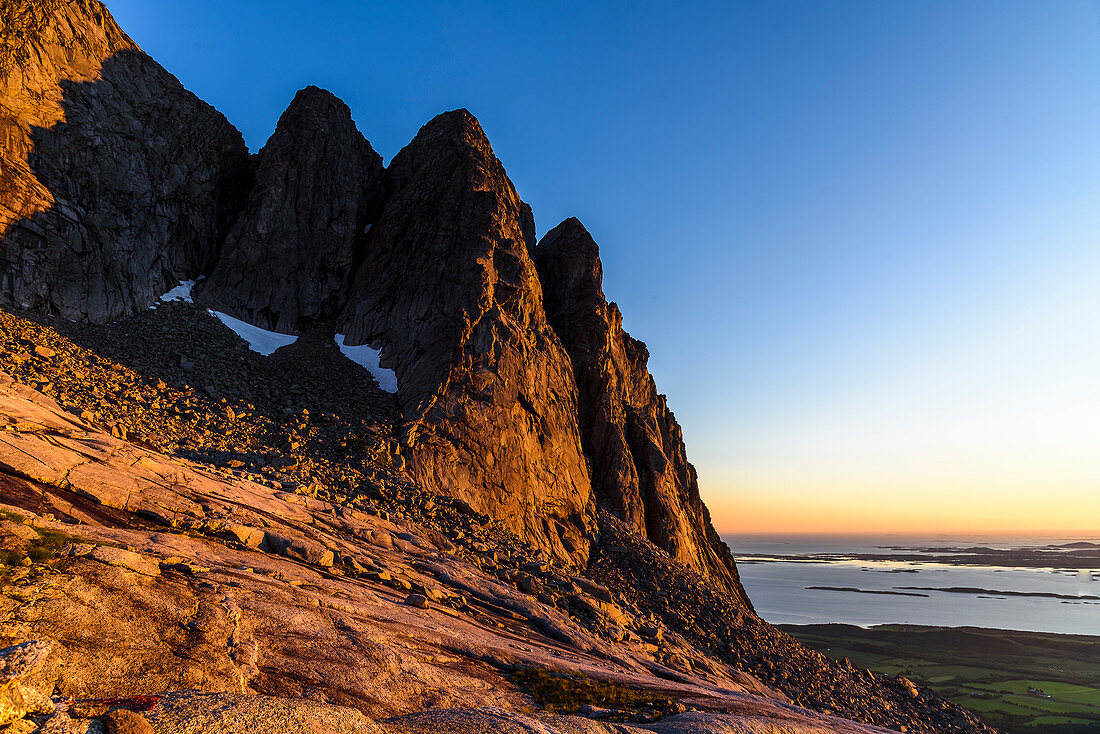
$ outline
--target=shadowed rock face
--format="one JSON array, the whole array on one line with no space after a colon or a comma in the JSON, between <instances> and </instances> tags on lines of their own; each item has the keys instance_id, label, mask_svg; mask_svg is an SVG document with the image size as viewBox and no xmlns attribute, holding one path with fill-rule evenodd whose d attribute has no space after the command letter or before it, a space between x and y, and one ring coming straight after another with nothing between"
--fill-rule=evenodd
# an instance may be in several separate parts
<instances>
[{"instance_id":1,"label":"shadowed rock face","mask_svg":"<svg viewBox=\"0 0 1100 734\"><path fill-rule=\"evenodd\" d=\"M700 498L696 474L687 457L680 426L667 406L665 396L658 393L647 367L648 349L622 329L622 317L615 303L608 303L602 290L602 268L596 243L579 221L571 217L546 234L533 252L544 289L548 318L572 359L579 396L579 420L586 452L591 456L594 490L628 523L677 560L718 583L748 605L732 556L711 525L709 513Z\"/></svg>"},{"instance_id":2,"label":"shadowed rock face","mask_svg":"<svg viewBox=\"0 0 1100 734\"><path fill-rule=\"evenodd\" d=\"M388 197L378 223L371 229L342 325L352 343L368 343L382 349L383 365L396 371L404 417L402 441L409 476L465 500L557 556L584 563L592 528L592 491L576 425L576 390L568 357L546 320L540 284L527 248L535 243L531 210L519 198L476 120L464 109L436 116L393 160L387 172Z\"/></svg>"},{"instance_id":3,"label":"shadowed rock face","mask_svg":"<svg viewBox=\"0 0 1100 734\"><path fill-rule=\"evenodd\" d=\"M259 153L255 177L243 212L229 232L217 267L198 295L201 299L248 322L284 333L295 333L315 322L333 322L341 311L358 243L373 219L371 209L380 192L382 160L356 128L347 105L328 92L313 86L300 90L282 116L274 134Z\"/></svg>"},{"instance_id":4,"label":"shadowed rock face","mask_svg":"<svg viewBox=\"0 0 1100 734\"><path fill-rule=\"evenodd\" d=\"M0 302L45 310L73 319L104 322L145 307L170 285L211 268L217 255L218 232L247 169L247 150L241 136L221 114L184 89L176 79L138 49L97 0L60 3L19 1L5 4L0 44L14 61L0 68Z\"/></svg>"}]
</instances>

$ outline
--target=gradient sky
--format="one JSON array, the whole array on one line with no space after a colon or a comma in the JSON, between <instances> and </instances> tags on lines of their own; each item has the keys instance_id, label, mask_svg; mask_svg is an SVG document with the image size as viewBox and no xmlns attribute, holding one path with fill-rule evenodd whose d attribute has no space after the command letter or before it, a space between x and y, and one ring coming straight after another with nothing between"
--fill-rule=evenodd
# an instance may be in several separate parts
<instances>
[{"instance_id":1,"label":"gradient sky","mask_svg":"<svg viewBox=\"0 0 1100 734\"><path fill-rule=\"evenodd\" d=\"M719 531L1100 531L1100 2L683 2L487 3L107 0L117 20L143 48L240 128L252 149L261 147L296 90L312 82L348 101L360 129L387 161L436 113L463 106L477 115L543 233L567 216L581 217L602 247L607 295L621 305L627 330L650 345L652 371L680 421Z\"/></svg>"}]
</instances>

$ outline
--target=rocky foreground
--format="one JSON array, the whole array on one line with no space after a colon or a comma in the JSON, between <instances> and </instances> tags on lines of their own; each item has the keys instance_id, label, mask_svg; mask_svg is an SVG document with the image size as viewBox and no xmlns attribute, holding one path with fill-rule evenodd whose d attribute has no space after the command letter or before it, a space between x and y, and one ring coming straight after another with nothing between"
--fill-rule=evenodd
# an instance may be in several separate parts
<instances>
[{"instance_id":1,"label":"rocky foreground","mask_svg":"<svg viewBox=\"0 0 1100 734\"><path fill-rule=\"evenodd\" d=\"M0 359L9 371L0 378L0 532L5 642L38 644L38 662L10 675L2 718L15 731L87 731L113 724L109 712L128 710L154 731L453 732L477 731L604 732L869 732L882 730L937 732L985 730L971 715L905 682L835 665L762 622L730 596L604 511L598 548L588 569L568 568L465 503L424 490L401 476L385 449L393 398L376 387L368 373L326 345L303 340L262 358L212 316L189 304L174 302L108 327L0 313ZM591 689L562 698L540 698L529 671L587 681ZM339 385L365 396L357 402L341 398ZM601 687L609 683L633 692L624 698ZM144 340L159 338L162 349L148 350ZM309 371L290 372L289 364L309 364Z\"/></svg>"}]
</instances>

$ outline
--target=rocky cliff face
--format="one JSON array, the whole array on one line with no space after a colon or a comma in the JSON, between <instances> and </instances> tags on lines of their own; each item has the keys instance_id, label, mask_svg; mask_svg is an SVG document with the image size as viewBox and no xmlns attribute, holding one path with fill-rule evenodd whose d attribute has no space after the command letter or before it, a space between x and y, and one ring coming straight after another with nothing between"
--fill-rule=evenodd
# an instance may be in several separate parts
<instances>
[{"instance_id":1,"label":"rocky cliff face","mask_svg":"<svg viewBox=\"0 0 1100 734\"><path fill-rule=\"evenodd\" d=\"M137 312L179 280L210 275L195 292L200 301L262 327L290 333L339 327L352 343L370 343L398 376L402 418L394 453L409 478L465 501L556 556L583 566L596 535L590 456L597 490L627 521L675 558L732 590L739 590L732 561L710 527L675 420L648 377L645 347L621 331L619 312L602 297L596 248L578 223L560 226L539 246L543 283L532 260L535 242L533 215L518 195L475 118L464 110L442 114L426 125L386 170L338 98L313 86L299 91L264 148L250 161L239 132L135 47L96 0L7 4L2 42L8 51L0 92L4 185L0 196L0 300L82 321L104 322ZM549 288L550 321L543 300L543 284Z\"/></svg>"},{"instance_id":2,"label":"rocky cliff face","mask_svg":"<svg viewBox=\"0 0 1100 734\"><path fill-rule=\"evenodd\" d=\"M374 220L373 210L381 192L382 160L356 128L347 105L328 92L311 86L299 91L264 148L259 152L255 175L244 210L227 235L217 267L199 293L215 307L260 326L285 333L296 333L314 323L334 322L342 309L357 250L366 231Z\"/></svg>"},{"instance_id":3,"label":"rocky cliff face","mask_svg":"<svg viewBox=\"0 0 1100 734\"><path fill-rule=\"evenodd\" d=\"M556 556L583 565L595 536L593 484L580 439L592 457L597 489L625 518L675 558L731 588L738 588L732 564L710 529L676 425L645 371L645 348L621 332L617 310L599 292L598 261L573 263L588 280L577 293L566 293L547 257L543 277L554 288L551 329L533 260L534 226L530 210L519 198L477 121L464 109L438 116L383 170L381 159L356 128L346 105L315 86L299 91L271 138L251 163L238 131L135 47L96 0L67 3L18 3L9 7L4 40L17 63L3 67L4 190L0 193L0 295L7 303L99 323L139 311L178 280L210 274L195 294L201 301L259 326L290 333L338 324L350 342L382 347L384 365L396 370L403 417L396 451L408 477L468 502ZM548 254L569 234L557 229L539 250Z\"/></svg>"},{"instance_id":4,"label":"rocky cliff face","mask_svg":"<svg viewBox=\"0 0 1100 734\"><path fill-rule=\"evenodd\" d=\"M648 349L622 329L622 317L616 304L607 302L602 289L602 268L597 244L579 221L571 217L546 234L534 252L543 286L549 320L571 357L579 395L579 421L586 451L591 457L594 489L622 519L680 562L711 579L749 605L740 584L732 556L711 525L709 513L700 498L696 473L687 459L681 429L647 369Z\"/></svg>"},{"instance_id":5,"label":"rocky cliff face","mask_svg":"<svg viewBox=\"0 0 1100 734\"><path fill-rule=\"evenodd\" d=\"M105 322L144 307L169 285L211 268L217 253L218 230L232 204L248 161L242 136L218 112L184 89L176 79L146 55L120 30L99 1L41 2L22 0L4 5L5 22L0 32L7 62L0 69L0 293L3 302L50 311L74 319Z\"/></svg>"},{"instance_id":6,"label":"rocky cliff face","mask_svg":"<svg viewBox=\"0 0 1100 734\"><path fill-rule=\"evenodd\" d=\"M404 419L400 437L409 476L461 498L557 555L583 564L593 534L591 488L576 423L576 390L568 357L546 320L540 283L527 249L535 242L531 210L520 200L477 121L464 109L436 116L393 160L387 172L388 197L378 222L370 231L342 325L350 342L382 347L383 364L396 370Z\"/></svg>"}]
</instances>

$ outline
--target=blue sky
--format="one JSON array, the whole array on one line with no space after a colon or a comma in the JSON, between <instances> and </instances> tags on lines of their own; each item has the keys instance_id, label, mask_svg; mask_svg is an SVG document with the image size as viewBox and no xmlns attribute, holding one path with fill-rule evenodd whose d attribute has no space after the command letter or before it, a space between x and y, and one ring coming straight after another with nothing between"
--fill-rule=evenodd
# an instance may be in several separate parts
<instances>
[{"instance_id":1,"label":"blue sky","mask_svg":"<svg viewBox=\"0 0 1100 734\"><path fill-rule=\"evenodd\" d=\"M141 46L241 129L253 150L261 146L296 89L311 83L328 88L349 103L359 128L388 161L438 111L465 106L479 118L523 198L533 206L540 235L568 215L581 217L603 249L606 293L621 305L627 329L650 345L652 370L680 420L719 530L980 530L1100 528L1100 47L1100 2L976 2L420 3L109 0L108 9Z\"/></svg>"}]
</instances>

